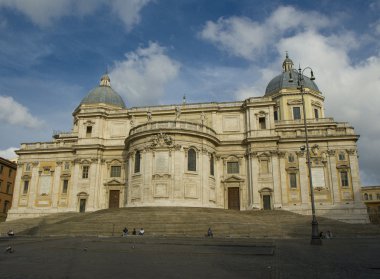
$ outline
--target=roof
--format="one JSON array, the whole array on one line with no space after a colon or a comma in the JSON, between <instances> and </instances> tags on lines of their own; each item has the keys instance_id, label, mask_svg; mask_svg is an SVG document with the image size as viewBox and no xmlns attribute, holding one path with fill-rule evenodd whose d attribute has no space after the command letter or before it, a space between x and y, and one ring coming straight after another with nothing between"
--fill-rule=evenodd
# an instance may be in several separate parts
<instances>
[{"instance_id":1,"label":"roof","mask_svg":"<svg viewBox=\"0 0 380 279\"><path fill-rule=\"evenodd\" d=\"M110 105L121 108L126 108L125 104L122 98L118 93L114 91L110 85L110 79L108 75L106 74L101 77L100 85L96 87L89 92L86 97L83 98L80 104L105 104Z\"/></svg>"}]
</instances>

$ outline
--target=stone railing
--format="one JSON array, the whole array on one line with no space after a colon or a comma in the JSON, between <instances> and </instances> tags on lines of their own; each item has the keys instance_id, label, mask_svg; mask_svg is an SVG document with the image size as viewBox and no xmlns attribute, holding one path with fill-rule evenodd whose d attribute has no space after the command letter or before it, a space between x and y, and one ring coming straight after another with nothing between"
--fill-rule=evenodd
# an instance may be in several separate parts
<instances>
[{"instance_id":1,"label":"stone railing","mask_svg":"<svg viewBox=\"0 0 380 279\"><path fill-rule=\"evenodd\" d=\"M22 143L20 149L23 150L42 149L53 149L60 148L65 147L63 148L72 147L73 145L73 143L69 143L61 141L57 142L46 142L28 143Z\"/></svg>"},{"instance_id":2,"label":"stone railing","mask_svg":"<svg viewBox=\"0 0 380 279\"><path fill-rule=\"evenodd\" d=\"M307 124L315 124L330 123L334 123L334 119L332 118L317 118L319 119L313 118L309 118L311 119L306 119ZM303 119L299 119L297 120L281 120L275 121L275 124L278 125L289 125L304 124L304 120Z\"/></svg>"},{"instance_id":3,"label":"stone railing","mask_svg":"<svg viewBox=\"0 0 380 279\"><path fill-rule=\"evenodd\" d=\"M157 121L153 122L148 122L140 125L130 130L130 131L129 135L133 135L141 132L153 130L169 129L186 130L200 132L208 134L214 137L218 137L217 136L216 132L212 129L202 124L183 121Z\"/></svg>"},{"instance_id":4,"label":"stone railing","mask_svg":"<svg viewBox=\"0 0 380 279\"><path fill-rule=\"evenodd\" d=\"M76 132L71 132L73 131L68 132L58 131L53 131L53 138L69 138L78 137L78 133Z\"/></svg>"}]
</instances>

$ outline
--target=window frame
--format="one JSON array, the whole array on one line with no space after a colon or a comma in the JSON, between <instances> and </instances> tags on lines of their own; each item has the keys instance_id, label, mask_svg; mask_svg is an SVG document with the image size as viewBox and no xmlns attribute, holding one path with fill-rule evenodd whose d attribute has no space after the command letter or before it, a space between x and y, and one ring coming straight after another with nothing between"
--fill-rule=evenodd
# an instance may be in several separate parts
<instances>
[{"instance_id":1,"label":"window frame","mask_svg":"<svg viewBox=\"0 0 380 279\"><path fill-rule=\"evenodd\" d=\"M61 194L67 194L68 192L69 184L69 180L67 179L63 179L62 184L62 189Z\"/></svg>"},{"instance_id":2,"label":"window frame","mask_svg":"<svg viewBox=\"0 0 380 279\"><path fill-rule=\"evenodd\" d=\"M302 119L302 115L301 108L300 106L293 106L292 108L293 120L300 120ZM298 114L300 115L297 115L299 118L296 118L296 114L295 111L297 108L298 110Z\"/></svg>"},{"instance_id":3,"label":"window frame","mask_svg":"<svg viewBox=\"0 0 380 279\"><path fill-rule=\"evenodd\" d=\"M23 186L23 190L22 194L25 195L27 195L29 191L29 185L30 181L28 180L24 180L23 183L24 181Z\"/></svg>"},{"instance_id":4,"label":"window frame","mask_svg":"<svg viewBox=\"0 0 380 279\"><path fill-rule=\"evenodd\" d=\"M239 161L227 161L226 164L226 168L227 174L239 174L240 172L240 168ZM234 166L236 167L233 167ZM238 171L235 171L236 170Z\"/></svg>"},{"instance_id":5,"label":"window frame","mask_svg":"<svg viewBox=\"0 0 380 279\"><path fill-rule=\"evenodd\" d=\"M296 189L298 188L297 173L293 172L288 174L289 176L289 185L290 189Z\"/></svg>"},{"instance_id":6,"label":"window frame","mask_svg":"<svg viewBox=\"0 0 380 279\"><path fill-rule=\"evenodd\" d=\"M214 157L212 153L210 156L210 174L211 176L215 176L215 170L214 161Z\"/></svg>"},{"instance_id":7,"label":"window frame","mask_svg":"<svg viewBox=\"0 0 380 279\"><path fill-rule=\"evenodd\" d=\"M197 170L197 153L195 149L193 148L189 148L187 151L187 171L192 172L196 172Z\"/></svg>"},{"instance_id":8,"label":"window frame","mask_svg":"<svg viewBox=\"0 0 380 279\"><path fill-rule=\"evenodd\" d=\"M120 178L121 176L121 166L119 165L112 165L110 168L110 177L114 178L117 177L115 178Z\"/></svg>"},{"instance_id":9,"label":"window frame","mask_svg":"<svg viewBox=\"0 0 380 279\"><path fill-rule=\"evenodd\" d=\"M340 181L341 187L342 187L346 188L350 186L349 179L349 174L348 170L341 170L340 173Z\"/></svg>"},{"instance_id":10,"label":"window frame","mask_svg":"<svg viewBox=\"0 0 380 279\"><path fill-rule=\"evenodd\" d=\"M136 151L135 153L134 160L134 173L136 174L141 172L141 153L140 151Z\"/></svg>"},{"instance_id":11,"label":"window frame","mask_svg":"<svg viewBox=\"0 0 380 279\"><path fill-rule=\"evenodd\" d=\"M89 177L89 170L90 166L89 165L86 165L82 166L82 179L88 179Z\"/></svg>"}]
</instances>

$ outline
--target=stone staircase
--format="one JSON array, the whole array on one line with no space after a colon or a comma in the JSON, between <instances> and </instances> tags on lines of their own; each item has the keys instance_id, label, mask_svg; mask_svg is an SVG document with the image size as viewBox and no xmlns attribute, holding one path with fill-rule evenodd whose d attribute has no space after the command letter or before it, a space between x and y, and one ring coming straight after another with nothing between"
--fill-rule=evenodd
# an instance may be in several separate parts
<instances>
[{"instance_id":1,"label":"stone staircase","mask_svg":"<svg viewBox=\"0 0 380 279\"><path fill-rule=\"evenodd\" d=\"M22 219L0 223L0 232L3 236L9 229L13 229L16 235L45 236L121 236L123 227L128 227L130 235L134 227L138 230L143 227L147 236L166 236L199 237L205 235L210 226L213 231L215 237L232 238L242 237L259 238L309 238L311 234L311 217L280 210L270 211L236 211L220 209L190 208L180 207L141 207L137 208L126 208L102 210L90 213L70 213L54 214L43 217L28 219ZM349 224L317 216L320 231L330 230L335 237L380 237L380 226L368 224Z\"/></svg>"}]
</instances>

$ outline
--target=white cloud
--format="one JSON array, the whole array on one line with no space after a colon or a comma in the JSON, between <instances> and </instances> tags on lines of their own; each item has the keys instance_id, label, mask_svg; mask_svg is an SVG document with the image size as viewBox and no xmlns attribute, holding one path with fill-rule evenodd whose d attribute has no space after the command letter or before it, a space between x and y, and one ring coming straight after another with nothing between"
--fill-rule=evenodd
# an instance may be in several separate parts
<instances>
[{"instance_id":1,"label":"white cloud","mask_svg":"<svg viewBox=\"0 0 380 279\"><path fill-rule=\"evenodd\" d=\"M125 55L126 59L123 61L117 61L110 74L112 86L117 92L124 96L128 106L144 105L151 104L157 104L161 103L160 98L163 96L166 85L178 75L180 67L179 63L173 60L165 54L165 49L157 44L151 42L147 48L139 48L134 52L130 52Z\"/></svg>"},{"instance_id":2,"label":"white cloud","mask_svg":"<svg viewBox=\"0 0 380 279\"><path fill-rule=\"evenodd\" d=\"M198 35L203 39L209 41L230 54L250 60L254 60L261 55L263 55L271 44L275 44L279 35L285 35L287 31L310 30L320 29L332 24L334 22L326 17L315 12L303 12L289 6L283 6L276 9L270 17L262 23L255 22L248 18L242 17L219 18L217 22L208 21Z\"/></svg>"},{"instance_id":3,"label":"white cloud","mask_svg":"<svg viewBox=\"0 0 380 279\"><path fill-rule=\"evenodd\" d=\"M142 8L152 0L96 0L88 1L66 0L35 0L31 1L19 0L0 0L0 8L5 7L15 9L24 14L31 19L32 22L41 27L46 27L52 24L54 21L66 16L82 16L91 14L99 9L103 9L106 14L108 10L103 7L109 6L112 12L118 16L120 20L124 23L127 29L130 30L133 26L139 22L140 18L139 14Z\"/></svg>"},{"instance_id":4,"label":"white cloud","mask_svg":"<svg viewBox=\"0 0 380 279\"><path fill-rule=\"evenodd\" d=\"M380 126L376 124L380 116L380 110L376 107L380 102L380 95L377 91L380 87L380 53L361 59L352 55L353 51L359 52L361 48L367 47L367 40L372 34L359 34L349 31L330 30L323 32L328 23L335 23L336 19L330 19L314 13L298 11L290 7L281 7L271 14L266 21L262 23L254 22L246 18L237 18L219 19L216 23L208 21L201 33L201 37L215 44L218 48L228 52L229 54L244 58L249 61L255 60L260 53L272 51L278 54L276 61L262 69L259 74L264 82L254 80L237 89L234 94L239 98L246 98L262 90L260 95L264 94L266 84L275 76L280 73L285 50L289 51L290 56L297 67L300 62L302 68L308 66L312 67L317 78L316 82L326 98L325 100L326 116L333 117L338 121L346 121L355 127L356 133L361 135L359 142L360 162L363 184L367 185L380 182L380 175L377 168L377 162L380 157ZM298 17L302 21L297 21Z\"/></svg>"},{"instance_id":5,"label":"white cloud","mask_svg":"<svg viewBox=\"0 0 380 279\"><path fill-rule=\"evenodd\" d=\"M30 114L27 108L15 101L12 97L4 96L0 96L0 120L12 125L18 125L30 128L40 128L43 123L42 121Z\"/></svg>"},{"instance_id":6,"label":"white cloud","mask_svg":"<svg viewBox=\"0 0 380 279\"><path fill-rule=\"evenodd\" d=\"M10 147L4 150L0 150L0 157L10 160L17 158L17 154L14 151L18 149L19 148L12 147Z\"/></svg>"}]
</instances>

